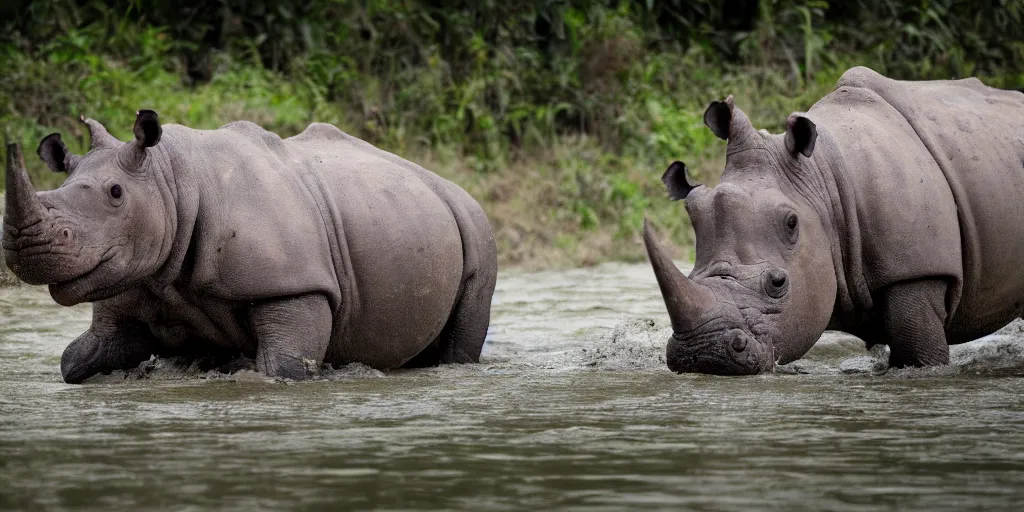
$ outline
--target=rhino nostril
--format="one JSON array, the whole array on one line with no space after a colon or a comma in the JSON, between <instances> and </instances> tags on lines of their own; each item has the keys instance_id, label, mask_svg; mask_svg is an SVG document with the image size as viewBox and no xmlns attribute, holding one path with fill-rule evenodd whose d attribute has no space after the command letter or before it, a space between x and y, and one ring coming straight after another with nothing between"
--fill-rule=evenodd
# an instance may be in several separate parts
<instances>
[{"instance_id":1,"label":"rhino nostril","mask_svg":"<svg viewBox=\"0 0 1024 512\"><path fill-rule=\"evenodd\" d=\"M747 345L747 341L746 337L738 333L733 339L731 343L731 348L736 352L743 352Z\"/></svg>"},{"instance_id":2,"label":"rhino nostril","mask_svg":"<svg viewBox=\"0 0 1024 512\"><path fill-rule=\"evenodd\" d=\"M764 286L766 294L774 298L781 298L786 294L787 288L787 274L784 270L776 268L771 270L766 273Z\"/></svg>"},{"instance_id":3,"label":"rhino nostril","mask_svg":"<svg viewBox=\"0 0 1024 512\"><path fill-rule=\"evenodd\" d=\"M71 231L68 229L63 229L61 233L63 238L68 239L72 238L71 237Z\"/></svg>"}]
</instances>

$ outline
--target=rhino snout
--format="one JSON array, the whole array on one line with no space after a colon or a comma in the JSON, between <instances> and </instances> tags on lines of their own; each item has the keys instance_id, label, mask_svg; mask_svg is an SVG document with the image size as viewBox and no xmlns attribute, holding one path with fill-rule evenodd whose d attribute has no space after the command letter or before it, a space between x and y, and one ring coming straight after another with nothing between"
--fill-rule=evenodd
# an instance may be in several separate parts
<instances>
[{"instance_id":1,"label":"rhino snout","mask_svg":"<svg viewBox=\"0 0 1024 512\"><path fill-rule=\"evenodd\" d=\"M755 375L770 370L772 366L772 347L741 329L734 329L714 335L705 335L697 339L681 338L674 336L670 339L667 347L666 360L669 369L676 373L701 373L719 375Z\"/></svg>"},{"instance_id":2,"label":"rhino snout","mask_svg":"<svg viewBox=\"0 0 1024 512\"><path fill-rule=\"evenodd\" d=\"M69 280L75 278L91 269L92 265L83 255L72 228L53 222L47 222L47 226L38 225L31 230L24 230L15 234L10 231L6 233L3 241L4 257L8 266L20 279L30 284L47 284Z\"/></svg>"}]
</instances>

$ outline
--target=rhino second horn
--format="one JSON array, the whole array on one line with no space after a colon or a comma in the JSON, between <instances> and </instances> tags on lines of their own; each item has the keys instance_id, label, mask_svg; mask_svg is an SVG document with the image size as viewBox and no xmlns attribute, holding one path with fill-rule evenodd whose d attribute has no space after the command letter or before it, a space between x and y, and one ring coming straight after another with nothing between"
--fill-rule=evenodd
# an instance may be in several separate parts
<instances>
[{"instance_id":1,"label":"rhino second horn","mask_svg":"<svg viewBox=\"0 0 1024 512\"><path fill-rule=\"evenodd\" d=\"M80 115L81 122L85 124L90 132L91 142L90 149L95 149L103 147L115 147L121 145L122 142L109 133L101 123L93 119Z\"/></svg>"},{"instance_id":2,"label":"rhino second horn","mask_svg":"<svg viewBox=\"0 0 1024 512\"><path fill-rule=\"evenodd\" d=\"M19 228L33 225L45 219L47 212L40 202L25 168L24 162L19 143L7 144L7 158L5 174L6 191L5 222L10 225Z\"/></svg>"},{"instance_id":3,"label":"rhino second horn","mask_svg":"<svg viewBox=\"0 0 1024 512\"><path fill-rule=\"evenodd\" d=\"M644 226L644 243L669 314L674 332L688 332L697 326L702 317L716 306L718 300L710 289L689 279L678 269L669 256L657 243L654 232L645 217Z\"/></svg>"}]
</instances>

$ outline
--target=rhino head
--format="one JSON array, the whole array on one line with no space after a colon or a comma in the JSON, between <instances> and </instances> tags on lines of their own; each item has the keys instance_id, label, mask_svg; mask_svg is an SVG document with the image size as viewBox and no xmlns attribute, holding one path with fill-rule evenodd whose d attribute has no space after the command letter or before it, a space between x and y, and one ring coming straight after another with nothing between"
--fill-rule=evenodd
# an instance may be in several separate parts
<instances>
[{"instance_id":1,"label":"rhino head","mask_svg":"<svg viewBox=\"0 0 1024 512\"><path fill-rule=\"evenodd\" d=\"M837 288L824 184L812 158L818 133L813 122L799 113L790 116L786 134L772 135L754 129L747 117L734 104L732 97L712 103L704 114L705 123L718 137L728 140L727 163L720 184L713 188L691 184L685 165L675 161L662 176L672 200L684 199L696 236L696 264L689 277L683 274L657 242L645 220L644 243L669 314L674 332L667 345L667 364L672 371L733 375L757 374L769 371L777 364L799 359L818 339L831 319Z\"/></svg>"},{"instance_id":2,"label":"rhino head","mask_svg":"<svg viewBox=\"0 0 1024 512\"><path fill-rule=\"evenodd\" d=\"M65 306L112 297L155 272L170 251L168 242L174 220L164 168L168 158L156 150L162 131L155 112L145 110L138 112L134 128L136 140L125 143L115 138L97 121L81 117L91 134L91 149L84 155L72 155L57 133L44 137L36 152L51 170L68 174L65 181L57 190L36 192L29 179L19 147L15 144L8 145L6 173L6 200L2 244L6 264L21 280L30 284L46 284L55 301Z\"/></svg>"}]
</instances>

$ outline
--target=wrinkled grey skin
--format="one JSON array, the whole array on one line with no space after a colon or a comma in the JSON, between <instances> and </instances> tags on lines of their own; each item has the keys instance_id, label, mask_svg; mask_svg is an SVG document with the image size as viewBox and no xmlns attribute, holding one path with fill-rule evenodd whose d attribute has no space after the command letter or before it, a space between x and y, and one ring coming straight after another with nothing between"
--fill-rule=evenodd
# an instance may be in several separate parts
<instances>
[{"instance_id":1,"label":"wrinkled grey skin","mask_svg":"<svg viewBox=\"0 0 1024 512\"><path fill-rule=\"evenodd\" d=\"M496 275L496 248L487 218L476 201L457 186L420 167L324 124L313 124L297 136L283 139L249 122L237 122L209 132L176 125L160 126L153 111L140 111L134 131L136 139L126 143L116 140L97 122L83 118L92 135L92 148L83 156L69 154L57 134L46 137L37 152L52 169L69 174L58 190L35 193L29 181L16 145L9 146L3 244L7 264L25 283L49 285L51 296L63 306L93 302L93 322L90 329L67 347L60 362L64 380L74 384L98 373L133 367L153 354L168 355L241 351L256 357L257 369L271 376L302 380L323 362L339 365L357 361L379 369L478 361L487 329Z\"/></svg>"},{"instance_id":2,"label":"wrinkled grey skin","mask_svg":"<svg viewBox=\"0 0 1024 512\"><path fill-rule=\"evenodd\" d=\"M673 199L684 199L696 234L696 263L689 277L683 275L657 243L649 226L645 226L645 243L675 330L667 348L667 365L674 371L735 375L760 373L802 357L826 329L847 331L872 344L889 345L891 367L948 365L950 344L963 343L994 332L1024 312L1024 94L985 87L979 80L908 82L891 80L860 66L845 73L834 91L805 112L790 115L784 135L756 131L731 99L710 104L704 122L728 144L726 169L716 188L690 184L684 164L674 163L662 177Z\"/></svg>"}]
</instances>

